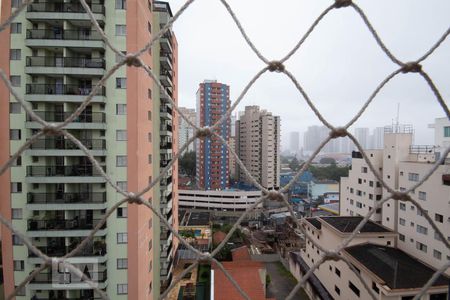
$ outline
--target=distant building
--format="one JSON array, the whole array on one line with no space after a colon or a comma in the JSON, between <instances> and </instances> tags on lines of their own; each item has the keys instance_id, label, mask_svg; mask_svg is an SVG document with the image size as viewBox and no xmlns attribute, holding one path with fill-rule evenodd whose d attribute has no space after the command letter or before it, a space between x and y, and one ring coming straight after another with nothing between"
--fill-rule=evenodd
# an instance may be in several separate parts
<instances>
[{"instance_id":1,"label":"distant building","mask_svg":"<svg viewBox=\"0 0 450 300\"><path fill-rule=\"evenodd\" d=\"M428 128L434 128L435 138L435 145L439 147L438 151L441 152L450 147L450 121L448 118L444 117L442 118L436 118L434 124L430 124Z\"/></svg>"},{"instance_id":2,"label":"distant building","mask_svg":"<svg viewBox=\"0 0 450 300\"><path fill-rule=\"evenodd\" d=\"M233 156L231 152L229 154L229 171L230 179L235 179L238 177L236 173L237 173L236 163L236 159L234 155ZM234 150L239 156L238 152L236 152L236 137L234 136L230 136L229 140L229 144L230 148Z\"/></svg>"},{"instance_id":3,"label":"distant building","mask_svg":"<svg viewBox=\"0 0 450 300\"><path fill-rule=\"evenodd\" d=\"M300 133L298 132L291 132L290 135L290 146L289 148L290 152L295 154L299 152L300 148Z\"/></svg>"},{"instance_id":4,"label":"distant building","mask_svg":"<svg viewBox=\"0 0 450 300\"><path fill-rule=\"evenodd\" d=\"M371 144L369 148L372 149L383 149L384 143L384 127L376 127L373 131L373 135L371 135Z\"/></svg>"},{"instance_id":5,"label":"distant building","mask_svg":"<svg viewBox=\"0 0 450 300\"><path fill-rule=\"evenodd\" d=\"M363 149L368 149L369 147L369 128L355 128L354 135L357 140Z\"/></svg>"},{"instance_id":6,"label":"distant building","mask_svg":"<svg viewBox=\"0 0 450 300\"><path fill-rule=\"evenodd\" d=\"M213 136L206 138L197 140L196 147L196 169L197 183L200 188L206 190L215 190L226 189L229 185L229 151L219 138ZM197 126L201 127L208 126L212 126L224 116L230 107L229 90L229 86L212 80L206 80L200 84L197 93ZM221 136L228 144L230 135L230 119L223 122L219 127Z\"/></svg>"},{"instance_id":7,"label":"distant building","mask_svg":"<svg viewBox=\"0 0 450 300\"><path fill-rule=\"evenodd\" d=\"M179 149L184 146L186 142L194 136L194 132L195 132L194 128L190 125L188 123L185 119L180 116L179 115L179 120L178 125L179 123L178 147ZM195 109L180 107L179 108L180 112L182 112L187 118L191 123L196 124L196 113ZM185 151L195 151L195 142L192 142Z\"/></svg>"},{"instance_id":8,"label":"distant building","mask_svg":"<svg viewBox=\"0 0 450 300\"><path fill-rule=\"evenodd\" d=\"M245 112L240 117L237 123L237 144L238 154L243 163L252 176L258 182L264 187L270 189L278 188L280 185L280 117L271 115L273 114L261 109L257 106L245 106ZM239 180L246 183L251 184L251 180L246 175L242 169L238 165L239 175Z\"/></svg>"},{"instance_id":9,"label":"distant building","mask_svg":"<svg viewBox=\"0 0 450 300\"><path fill-rule=\"evenodd\" d=\"M339 182L332 180L314 180L309 183L309 194L312 200L317 200L320 196L324 197L323 196L328 193L333 193L339 192Z\"/></svg>"},{"instance_id":10,"label":"distant building","mask_svg":"<svg viewBox=\"0 0 450 300\"><path fill-rule=\"evenodd\" d=\"M327 127L314 125L315 126L309 126L306 131L304 135L304 150L309 152L313 152L314 151L319 147L320 143L328 137L330 131Z\"/></svg>"}]
</instances>

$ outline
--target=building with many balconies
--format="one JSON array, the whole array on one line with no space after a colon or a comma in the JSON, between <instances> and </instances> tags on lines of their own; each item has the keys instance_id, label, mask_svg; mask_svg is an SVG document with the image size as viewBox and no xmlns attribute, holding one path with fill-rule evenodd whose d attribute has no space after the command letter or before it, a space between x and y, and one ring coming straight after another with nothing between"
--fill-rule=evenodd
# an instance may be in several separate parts
<instances>
[{"instance_id":1,"label":"building with many balconies","mask_svg":"<svg viewBox=\"0 0 450 300\"><path fill-rule=\"evenodd\" d=\"M124 190L136 192L145 188L169 163L177 150L177 121L168 97L177 100L177 41L171 29L140 57L160 79L164 92L141 68L122 66L102 85L96 88L102 77L122 58L107 47L80 3L71 1L35 1L11 23L11 27L0 33L0 66L8 75L16 92L38 116L48 122L60 124L78 108L84 99L96 89L82 113L65 127L66 131L78 139L98 162L114 183ZM14 227L25 233L40 250L51 256L63 256L73 250L105 216L106 211L123 198L107 181L80 149L69 139L61 135L40 136L15 162L14 166L0 177L1 197L1 214L11 219ZM156 299L162 290L170 284L173 257L176 250L176 243L163 224L146 208L133 204L123 204L111 215L85 247L68 260L80 269L108 293L110 299ZM124 53L133 53L144 47L151 37L164 26L172 15L169 5L160 1L128 0L107 1L93 0L87 1L95 18L113 45ZM4 162L43 126L28 115L4 85L0 83L0 140L3 145L0 151L0 161ZM58 270L48 269L37 276L17 295L16 299L91 299L96 297L91 287L63 268ZM28 250L19 238L3 227L2 232L3 270L7 295L43 260ZM177 171L176 163L154 188L143 195L176 228L177 216L176 184L172 183ZM3 0L1 10L2 23L17 9L20 1Z\"/></svg>"}]
</instances>

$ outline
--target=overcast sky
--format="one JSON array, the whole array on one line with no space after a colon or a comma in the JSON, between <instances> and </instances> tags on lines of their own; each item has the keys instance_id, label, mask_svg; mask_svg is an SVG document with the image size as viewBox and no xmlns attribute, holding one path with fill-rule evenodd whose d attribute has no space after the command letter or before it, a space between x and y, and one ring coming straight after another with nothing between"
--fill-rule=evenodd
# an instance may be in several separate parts
<instances>
[{"instance_id":1,"label":"overcast sky","mask_svg":"<svg viewBox=\"0 0 450 300\"><path fill-rule=\"evenodd\" d=\"M398 67L388 59L378 46L367 28L352 8L330 11L298 51L285 64L288 70L293 73L325 117L335 125L344 125L360 108L379 83ZM230 85L231 101L234 102L250 79L264 66L246 43L223 5L217 0L196 0L179 19L174 26L179 46L179 106L195 108L195 94L199 83L206 79L214 79ZM416 59L421 56L434 44L450 25L450 1L446 0L366 0L355 2L363 9L381 38L396 57L405 62ZM228 0L230 5L237 15L248 35L262 54L270 60L280 59L295 45L322 11L334 1L279 0L275 1L251 0ZM444 113L423 79L418 74L401 74L392 80L375 99L364 114L352 127L377 127L391 124L396 115L398 102L400 105L400 123L413 124L416 132L416 144L433 144L433 131L426 127L437 117L443 117ZM258 105L281 117L283 149L288 145L289 132L294 131L304 132L308 126L321 124L294 86L283 73L266 73L253 86L238 108L242 110L247 105ZM431 76L448 104L450 97L450 38L447 39L438 50L423 63L424 70ZM185 1L169 0L174 14Z\"/></svg>"}]
</instances>

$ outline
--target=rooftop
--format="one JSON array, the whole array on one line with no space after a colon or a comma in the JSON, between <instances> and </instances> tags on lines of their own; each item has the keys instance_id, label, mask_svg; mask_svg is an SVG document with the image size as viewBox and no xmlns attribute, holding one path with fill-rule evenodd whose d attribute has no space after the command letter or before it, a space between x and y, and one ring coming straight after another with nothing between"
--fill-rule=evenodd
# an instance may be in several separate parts
<instances>
[{"instance_id":1,"label":"rooftop","mask_svg":"<svg viewBox=\"0 0 450 300\"><path fill-rule=\"evenodd\" d=\"M189 214L187 219L186 221L186 225L184 226L206 226L210 224L210 213L208 212L187 212L187 214Z\"/></svg>"},{"instance_id":2,"label":"rooftop","mask_svg":"<svg viewBox=\"0 0 450 300\"><path fill-rule=\"evenodd\" d=\"M377 276L382 279L387 286L391 289L407 289L422 288L436 271L434 270L399 249L371 244L363 244L346 248L345 251L359 261L363 265ZM432 286L447 286L449 278L441 275Z\"/></svg>"},{"instance_id":3,"label":"rooftop","mask_svg":"<svg viewBox=\"0 0 450 300\"><path fill-rule=\"evenodd\" d=\"M315 227L320 230L321 228L321 222L316 218L306 218L305 220L309 222L309 223Z\"/></svg>"},{"instance_id":4,"label":"rooftop","mask_svg":"<svg viewBox=\"0 0 450 300\"><path fill-rule=\"evenodd\" d=\"M319 217L324 221L339 231L343 233L350 233L354 231L354 230L359 224L362 221L363 217L355 216L344 217L342 216L332 216L328 217ZM370 220L361 228L360 233L392 232L388 229Z\"/></svg>"}]
</instances>

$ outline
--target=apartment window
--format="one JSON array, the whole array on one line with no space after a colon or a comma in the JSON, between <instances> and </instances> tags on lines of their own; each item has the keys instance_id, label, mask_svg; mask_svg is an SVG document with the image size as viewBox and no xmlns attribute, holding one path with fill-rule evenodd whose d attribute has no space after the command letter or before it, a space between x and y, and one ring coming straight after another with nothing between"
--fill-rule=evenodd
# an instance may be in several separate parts
<instances>
[{"instance_id":1,"label":"apartment window","mask_svg":"<svg viewBox=\"0 0 450 300\"><path fill-rule=\"evenodd\" d=\"M148 161L150 165L152 162L152 156L150 153L148 156Z\"/></svg>"},{"instance_id":2,"label":"apartment window","mask_svg":"<svg viewBox=\"0 0 450 300\"><path fill-rule=\"evenodd\" d=\"M21 140L21 130L19 129L10 129L10 140Z\"/></svg>"},{"instance_id":3,"label":"apartment window","mask_svg":"<svg viewBox=\"0 0 450 300\"><path fill-rule=\"evenodd\" d=\"M349 287L355 294L356 295L359 297L360 295L360 291L350 280L349 282Z\"/></svg>"},{"instance_id":4,"label":"apartment window","mask_svg":"<svg viewBox=\"0 0 450 300\"><path fill-rule=\"evenodd\" d=\"M150 282L149 287L149 295L152 291L152 282Z\"/></svg>"},{"instance_id":5,"label":"apartment window","mask_svg":"<svg viewBox=\"0 0 450 300\"><path fill-rule=\"evenodd\" d=\"M127 141L127 131L125 130L116 130L116 141Z\"/></svg>"},{"instance_id":6,"label":"apartment window","mask_svg":"<svg viewBox=\"0 0 450 300\"><path fill-rule=\"evenodd\" d=\"M10 60L21 60L21 49L10 49Z\"/></svg>"},{"instance_id":7,"label":"apartment window","mask_svg":"<svg viewBox=\"0 0 450 300\"><path fill-rule=\"evenodd\" d=\"M335 267L335 274L339 277L341 277L341 273L339 269Z\"/></svg>"},{"instance_id":8,"label":"apartment window","mask_svg":"<svg viewBox=\"0 0 450 300\"><path fill-rule=\"evenodd\" d=\"M22 213L22 209L20 208L14 208L11 210L12 218L13 219L21 219L23 218Z\"/></svg>"},{"instance_id":9,"label":"apartment window","mask_svg":"<svg viewBox=\"0 0 450 300\"><path fill-rule=\"evenodd\" d=\"M22 4L22 0L12 0L11 3L11 7L13 8L17 8Z\"/></svg>"},{"instance_id":10,"label":"apartment window","mask_svg":"<svg viewBox=\"0 0 450 300\"><path fill-rule=\"evenodd\" d=\"M379 292L380 292L378 287L375 282L372 282L372 287L373 291L377 294L379 294Z\"/></svg>"},{"instance_id":11,"label":"apartment window","mask_svg":"<svg viewBox=\"0 0 450 300\"><path fill-rule=\"evenodd\" d=\"M127 156L116 156L116 166L119 167L126 167L127 165Z\"/></svg>"},{"instance_id":12,"label":"apartment window","mask_svg":"<svg viewBox=\"0 0 450 300\"><path fill-rule=\"evenodd\" d=\"M126 36L126 25L116 25L115 28L116 36Z\"/></svg>"},{"instance_id":13,"label":"apartment window","mask_svg":"<svg viewBox=\"0 0 450 300\"><path fill-rule=\"evenodd\" d=\"M409 181L413 181L418 182L419 180L419 174L415 173L408 173L408 177Z\"/></svg>"},{"instance_id":14,"label":"apartment window","mask_svg":"<svg viewBox=\"0 0 450 300\"><path fill-rule=\"evenodd\" d=\"M148 250L151 251L152 247L152 240L150 240L149 243Z\"/></svg>"},{"instance_id":15,"label":"apartment window","mask_svg":"<svg viewBox=\"0 0 450 300\"><path fill-rule=\"evenodd\" d=\"M127 242L127 233L117 233L117 244L126 244Z\"/></svg>"},{"instance_id":16,"label":"apartment window","mask_svg":"<svg viewBox=\"0 0 450 300\"><path fill-rule=\"evenodd\" d=\"M119 115L126 115L127 113L127 105L125 104L116 104L116 114Z\"/></svg>"},{"instance_id":17,"label":"apartment window","mask_svg":"<svg viewBox=\"0 0 450 300\"><path fill-rule=\"evenodd\" d=\"M18 286L15 286L15 288L17 291L16 296L17 295L18 296L26 296L26 287L23 287L18 290L17 290Z\"/></svg>"},{"instance_id":18,"label":"apartment window","mask_svg":"<svg viewBox=\"0 0 450 300\"><path fill-rule=\"evenodd\" d=\"M437 214L436 212L435 217L435 221L438 222L443 223L443 215Z\"/></svg>"},{"instance_id":19,"label":"apartment window","mask_svg":"<svg viewBox=\"0 0 450 300\"><path fill-rule=\"evenodd\" d=\"M399 224L405 226L405 219L401 218L399 218Z\"/></svg>"},{"instance_id":20,"label":"apartment window","mask_svg":"<svg viewBox=\"0 0 450 300\"><path fill-rule=\"evenodd\" d=\"M151 99L152 99L152 90L150 89L148 89L148 98Z\"/></svg>"},{"instance_id":21,"label":"apartment window","mask_svg":"<svg viewBox=\"0 0 450 300\"><path fill-rule=\"evenodd\" d=\"M13 102L15 103L10 103L10 114L20 114L21 112L21 105L19 103Z\"/></svg>"},{"instance_id":22,"label":"apartment window","mask_svg":"<svg viewBox=\"0 0 450 300\"><path fill-rule=\"evenodd\" d=\"M22 24L20 23L11 23L11 34L21 34L22 32Z\"/></svg>"},{"instance_id":23,"label":"apartment window","mask_svg":"<svg viewBox=\"0 0 450 300\"><path fill-rule=\"evenodd\" d=\"M426 200L426 192L419 191L418 196L419 199L422 200Z\"/></svg>"},{"instance_id":24,"label":"apartment window","mask_svg":"<svg viewBox=\"0 0 450 300\"><path fill-rule=\"evenodd\" d=\"M120 9L125 10L126 8L126 0L116 0L116 4L115 7L116 9Z\"/></svg>"},{"instance_id":25,"label":"apartment window","mask_svg":"<svg viewBox=\"0 0 450 300\"><path fill-rule=\"evenodd\" d=\"M117 269L127 269L127 262L128 264L127 258L120 258L118 259L117 260Z\"/></svg>"},{"instance_id":26,"label":"apartment window","mask_svg":"<svg viewBox=\"0 0 450 300\"><path fill-rule=\"evenodd\" d=\"M444 129L444 137L450 137L450 126L445 126Z\"/></svg>"},{"instance_id":27,"label":"apartment window","mask_svg":"<svg viewBox=\"0 0 450 300\"><path fill-rule=\"evenodd\" d=\"M22 164L22 161L21 156L18 156L12 163L13 168L14 167L23 165Z\"/></svg>"},{"instance_id":28,"label":"apartment window","mask_svg":"<svg viewBox=\"0 0 450 300\"><path fill-rule=\"evenodd\" d=\"M433 252L433 257L437 259L441 260L442 256L442 253L439 251L434 249Z\"/></svg>"},{"instance_id":29,"label":"apartment window","mask_svg":"<svg viewBox=\"0 0 450 300\"><path fill-rule=\"evenodd\" d=\"M340 289L335 285L334 289L337 294L340 295Z\"/></svg>"},{"instance_id":30,"label":"apartment window","mask_svg":"<svg viewBox=\"0 0 450 300\"><path fill-rule=\"evenodd\" d=\"M127 181L119 181L117 183L116 181L116 185L122 190L125 191L127 191Z\"/></svg>"},{"instance_id":31,"label":"apartment window","mask_svg":"<svg viewBox=\"0 0 450 300\"><path fill-rule=\"evenodd\" d=\"M120 218L127 218L127 208L125 207L120 207L118 208L117 209L117 217Z\"/></svg>"},{"instance_id":32,"label":"apartment window","mask_svg":"<svg viewBox=\"0 0 450 300\"><path fill-rule=\"evenodd\" d=\"M152 112L150 111L148 111L148 120L151 120L152 118Z\"/></svg>"},{"instance_id":33,"label":"apartment window","mask_svg":"<svg viewBox=\"0 0 450 300\"><path fill-rule=\"evenodd\" d=\"M152 134L150 131L148 134L148 141L151 142L152 142Z\"/></svg>"},{"instance_id":34,"label":"apartment window","mask_svg":"<svg viewBox=\"0 0 450 300\"><path fill-rule=\"evenodd\" d=\"M369 181L369 186L372 187L374 186L374 182L373 181Z\"/></svg>"},{"instance_id":35,"label":"apartment window","mask_svg":"<svg viewBox=\"0 0 450 300\"><path fill-rule=\"evenodd\" d=\"M22 191L22 183L20 182L11 182L11 193L21 193Z\"/></svg>"},{"instance_id":36,"label":"apartment window","mask_svg":"<svg viewBox=\"0 0 450 300\"><path fill-rule=\"evenodd\" d=\"M151 25L149 21L148 24L148 32L151 33Z\"/></svg>"},{"instance_id":37,"label":"apartment window","mask_svg":"<svg viewBox=\"0 0 450 300\"><path fill-rule=\"evenodd\" d=\"M126 89L126 78L116 78L116 88L121 89Z\"/></svg>"},{"instance_id":38,"label":"apartment window","mask_svg":"<svg viewBox=\"0 0 450 300\"><path fill-rule=\"evenodd\" d=\"M437 232L434 233L434 238L439 241L442 241L441 237L439 236Z\"/></svg>"},{"instance_id":39,"label":"apartment window","mask_svg":"<svg viewBox=\"0 0 450 300\"><path fill-rule=\"evenodd\" d=\"M361 172L363 173L367 173L368 172L368 168L366 167L361 167Z\"/></svg>"},{"instance_id":40,"label":"apartment window","mask_svg":"<svg viewBox=\"0 0 450 300\"><path fill-rule=\"evenodd\" d=\"M416 230L417 232L422 234L427 235L427 228L423 226L417 224Z\"/></svg>"},{"instance_id":41,"label":"apartment window","mask_svg":"<svg viewBox=\"0 0 450 300\"><path fill-rule=\"evenodd\" d=\"M356 204L357 208L362 208L362 203L357 201Z\"/></svg>"},{"instance_id":42,"label":"apartment window","mask_svg":"<svg viewBox=\"0 0 450 300\"><path fill-rule=\"evenodd\" d=\"M12 244L17 246L22 245L23 245L23 243L19 236L15 235L12 235Z\"/></svg>"},{"instance_id":43,"label":"apartment window","mask_svg":"<svg viewBox=\"0 0 450 300\"><path fill-rule=\"evenodd\" d=\"M406 211L406 204L402 203L400 203L400 210Z\"/></svg>"},{"instance_id":44,"label":"apartment window","mask_svg":"<svg viewBox=\"0 0 450 300\"><path fill-rule=\"evenodd\" d=\"M117 284L117 294L120 295L128 294L128 288L127 284Z\"/></svg>"},{"instance_id":45,"label":"apartment window","mask_svg":"<svg viewBox=\"0 0 450 300\"><path fill-rule=\"evenodd\" d=\"M399 234L399 240L401 241L405 241L405 235L401 234Z\"/></svg>"},{"instance_id":46,"label":"apartment window","mask_svg":"<svg viewBox=\"0 0 450 300\"><path fill-rule=\"evenodd\" d=\"M360 178L358 178L358 184L362 184L362 179Z\"/></svg>"},{"instance_id":47,"label":"apartment window","mask_svg":"<svg viewBox=\"0 0 450 300\"><path fill-rule=\"evenodd\" d=\"M376 200L379 200L377 201L381 200L382 196L383 195L376 195Z\"/></svg>"},{"instance_id":48,"label":"apartment window","mask_svg":"<svg viewBox=\"0 0 450 300\"><path fill-rule=\"evenodd\" d=\"M23 271L24 269L24 261L22 260L14 260L13 263L14 271Z\"/></svg>"},{"instance_id":49,"label":"apartment window","mask_svg":"<svg viewBox=\"0 0 450 300\"><path fill-rule=\"evenodd\" d=\"M153 271L152 270L152 261L150 261L149 264L149 272Z\"/></svg>"},{"instance_id":50,"label":"apartment window","mask_svg":"<svg viewBox=\"0 0 450 300\"><path fill-rule=\"evenodd\" d=\"M21 85L21 76L15 75L11 75L10 77L11 85L14 87L20 87Z\"/></svg>"},{"instance_id":51,"label":"apartment window","mask_svg":"<svg viewBox=\"0 0 450 300\"><path fill-rule=\"evenodd\" d=\"M427 246L424 244L417 241L416 242L416 249L417 249L426 253L427 251Z\"/></svg>"}]
</instances>

